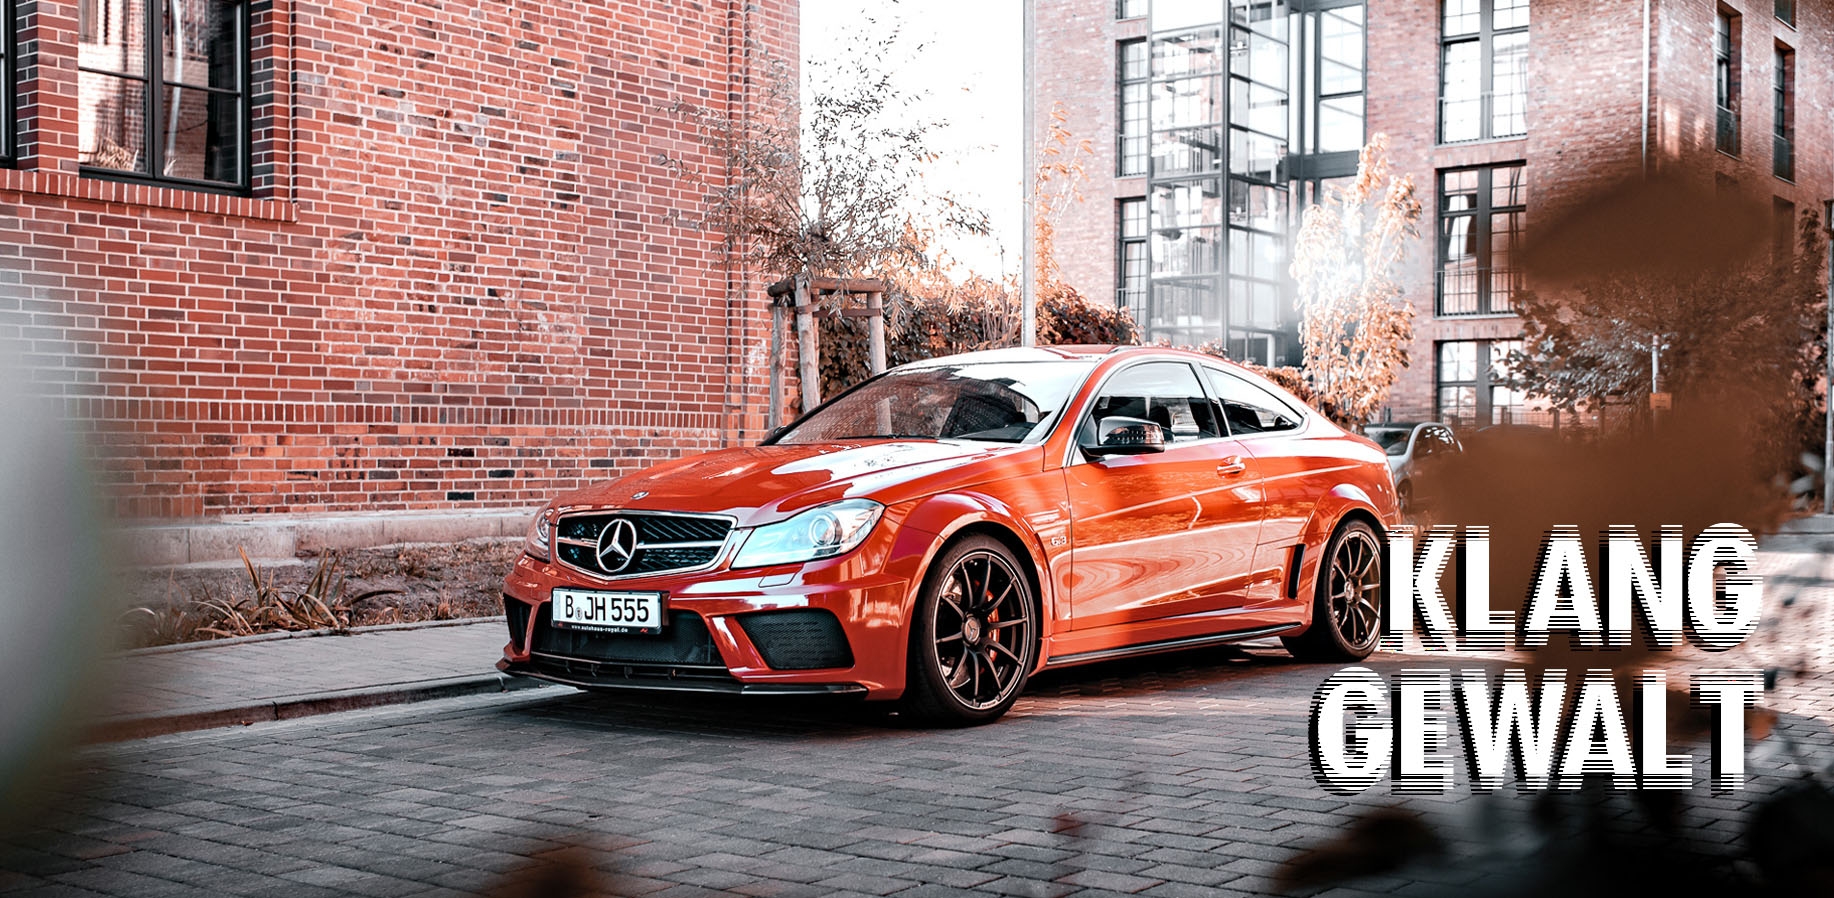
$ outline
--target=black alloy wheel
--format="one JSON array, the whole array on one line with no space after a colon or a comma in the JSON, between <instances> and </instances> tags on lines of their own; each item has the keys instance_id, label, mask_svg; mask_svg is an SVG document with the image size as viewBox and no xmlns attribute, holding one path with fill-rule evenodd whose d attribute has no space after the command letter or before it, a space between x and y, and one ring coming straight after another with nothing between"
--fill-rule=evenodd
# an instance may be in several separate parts
<instances>
[{"instance_id":1,"label":"black alloy wheel","mask_svg":"<svg viewBox=\"0 0 1834 898\"><path fill-rule=\"evenodd\" d=\"M1338 662L1359 660L1371 654L1380 636L1383 605L1383 546L1374 528L1362 521L1350 521L1340 526L1328 544L1317 576L1311 624L1303 634L1282 639L1290 652L1301 660Z\"/></svg>"},{"instance_id":2,"label":"black alloy wheel","mask_svg":"<svg viewBox=\"0 0 1834 898\"><path fill-rule=\"evenodd\" d=\"M996 539L979 535L966 538L945 549L932 566L914 615L905 704L908 709L926 720L955 725L985 723L1005 714L1021 693L1036 659L1038 623L1030 582L1008 549Z\"/></svg>"}]
</instances>

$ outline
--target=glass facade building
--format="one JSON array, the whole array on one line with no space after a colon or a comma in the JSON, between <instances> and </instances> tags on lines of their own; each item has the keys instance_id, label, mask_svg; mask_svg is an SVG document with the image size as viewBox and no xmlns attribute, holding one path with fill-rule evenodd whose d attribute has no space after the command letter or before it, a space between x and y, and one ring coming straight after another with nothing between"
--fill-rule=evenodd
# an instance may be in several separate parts
<instances>
[{"instance_id":1,"label":"glass facade building","mask_svg":"<svg viewBox=\"0 0 1834 898\"><path fill-rule=\"evenodd\" d=\"M1147 250L1150 260L1139 319L1146 338L1193 346L1222 340L1230 357L1266 364L1299 364L1290 275L1290 246L1303 206L1322 196L1322 182L1354 175L1357 153L1364 141L1363 105L1366 16L1362 0L1152 0L1149 11L1148 66Z\"/></svg>"}]
</instances>

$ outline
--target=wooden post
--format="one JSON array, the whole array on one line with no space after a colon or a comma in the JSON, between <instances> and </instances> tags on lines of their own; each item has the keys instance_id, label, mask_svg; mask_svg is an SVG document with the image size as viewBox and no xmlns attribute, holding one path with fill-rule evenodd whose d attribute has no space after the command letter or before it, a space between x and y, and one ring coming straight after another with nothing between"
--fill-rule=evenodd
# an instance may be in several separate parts
<instances>
[{"instance_id":1,"label":"wooden post","mask_svg":"<svg viewBox=\"0 0 1834 898\"><path fill-rule=\"evenodd\" d=\"M870 352L870 373L875 375L885 372L887 365L887 349L885 340L883 298L883 293L874 292L867 295L867 303L870 314L868 321Z\"/></svg>"},{"instance_id":2,"label":"wooden post","mask_svg":"<svg viewBox=\"0 0 1834 898\"><path fill-rule=\"evenodd\" d=\"M797 276L794 296L797 328L802 405L802 413L806 414L820 404L818 339L813 315L809 279L806 273Z\"/></svg>"},{"instance_id":3,"label":"wooden post","mask_svg":"<svg viewBox=\"0 0 1834 898\"><path fill-rule=\"evenodd\" d=\"M784 312L782 304L776 297L770 297L771 320L769 362L769 407L767 415L767 431L774 431L782 425L783 385L783 354L782 335Z\"/></svg>"}]
</instances>

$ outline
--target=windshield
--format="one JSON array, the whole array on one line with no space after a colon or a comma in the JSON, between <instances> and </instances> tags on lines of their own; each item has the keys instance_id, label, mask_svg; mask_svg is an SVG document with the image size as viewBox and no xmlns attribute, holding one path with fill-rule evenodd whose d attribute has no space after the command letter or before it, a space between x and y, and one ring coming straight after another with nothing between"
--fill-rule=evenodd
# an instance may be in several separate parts
<instances>
[{"instance_id":1,"label":"windshield","mask_svg":"<svg viewBox=\"0 0 1834 898\"><path fill-rule=\"evenodd\" d=\"M1388 455L1397 456L1405 454L1411 429L1405 428L1368 428L1365 434L1383 448Z\"/></svg>"},{"instance_id":2,"label":"windshield","mask_svg":"<svg viewBox=\"0 0 1834 898\"><path fill-rule=\"evenodd\" d=\"M804 444L863 439L957 439L1015 443L1045 436L1072 394L1095 364L1092 360L993 362L899 369L869 381L800 421L772 442L779 444Z\"/></svg>"}]
</instances>

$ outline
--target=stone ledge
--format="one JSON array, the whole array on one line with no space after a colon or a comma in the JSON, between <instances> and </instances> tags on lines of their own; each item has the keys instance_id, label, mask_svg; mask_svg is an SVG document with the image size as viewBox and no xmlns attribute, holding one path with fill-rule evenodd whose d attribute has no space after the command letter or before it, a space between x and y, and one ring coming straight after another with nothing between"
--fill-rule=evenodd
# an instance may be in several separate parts
<instances>
[{"instance_id":1,"label":"stone ledge","mask_svg":"<svg viewBox=\"0 0 1834 898\"><path fill-rule=\"evenodd\" d=\"M140 567L166 567L188 564L239 560L238 548L246 550L251 559L270 562L331 549L356 549L404 543L444 543L477 538L522 536L536 508L521 510L495 510L464 512L378 512L226 517L212 520L176 523L130 524L119 529L117 537L129 565Z\"/></svg>"}]
</instances>

